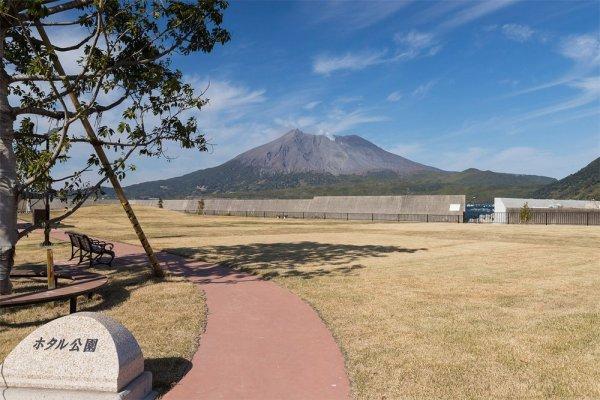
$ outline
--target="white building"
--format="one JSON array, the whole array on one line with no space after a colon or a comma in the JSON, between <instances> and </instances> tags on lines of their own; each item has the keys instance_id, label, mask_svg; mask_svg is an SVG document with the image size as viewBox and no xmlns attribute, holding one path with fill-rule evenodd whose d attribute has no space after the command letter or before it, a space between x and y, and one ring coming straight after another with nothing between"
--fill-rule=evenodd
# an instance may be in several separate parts
<instances>
[{"instance_id":1,"label":"white building","mask_svg":"<svg viewBox=\"0 0 600 400\"><path fill-rule=\"evenodd\" d=\"M568 200L546 199L531 199L509 198L494 198L494 212L506 212L510 209L520 209L526 202L529 208L533 209L560 209L562 208L588 210L596 210L600 209L600 201L592 200Z\"/></svg>"}]
</instances>

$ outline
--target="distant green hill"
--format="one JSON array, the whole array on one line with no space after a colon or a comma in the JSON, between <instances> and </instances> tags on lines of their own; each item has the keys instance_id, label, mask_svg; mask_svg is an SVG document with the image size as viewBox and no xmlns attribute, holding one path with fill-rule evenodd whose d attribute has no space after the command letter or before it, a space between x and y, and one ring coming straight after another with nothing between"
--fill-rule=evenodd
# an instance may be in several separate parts
<instances>
[{"instance_id":1,"label":"distant green hill","mask_svg":"<svg viewBox=\"0 0 600 400\"><path fill-rule=\"evenodd\" d=\"M600 200L600 157L599 157L577 172L541 188L533 192L533 198L572 199L591 200L592 199Z\"/></svg>"},{"instance_id":2,"label":"distant green hill","mask_svg":"<svg viewBox=\"0 0 600 400\"><path fill-rule=\"evenodd\" d=\"M253 168L239 165L235 162L228 162L218 167L197 171L180 177L132 185L125 188L127 195L131 198L184 198L188 196L254 198L307 198L319 195L393 195L416 194L465 194L470 201L474 196L478 202L493 201L493 197L525 197L535 190L555 181L553 178L530 175L519 175L469 169L462 172L428 171L405 176L389 171L375 172L363 175L336 175L314 172L265 174ZM112 191L105 189L109 195Z\"/></svg>"},{"instance_id":3,"label":"distant green hill","mask_svg":"<svg viewBox=\"0 0 600 400\"><path fill-rule=\"evenodd\" d=\"M364 176L343 176L333 177L335 182L313 185L305 183L294 187L248 191L233 191L226 193L212 194L221 197L254 198L309 198L314 196L335 195L394 195L417 194L465 194L469 202L475 197L476 202L493 202L494 197L526 197L533 189L542 187L553 180L552 178L536 176L507 174L470 169L462 172L442 172L417 174L406 177L388 173L371 174Z\"/></svg>"}]
</instances>

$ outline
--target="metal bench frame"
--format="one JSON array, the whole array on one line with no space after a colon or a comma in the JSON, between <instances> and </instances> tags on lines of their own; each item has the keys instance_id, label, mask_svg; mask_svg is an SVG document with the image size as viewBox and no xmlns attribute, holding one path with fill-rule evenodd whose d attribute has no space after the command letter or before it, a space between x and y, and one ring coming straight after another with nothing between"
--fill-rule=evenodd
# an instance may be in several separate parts
<instances>
[{"instance_id":1,"label":"metal bench frame","mask_svg":"<svg viewBox=\"0 0 600 400\"><path fill-rule=\"evenodd\" d=\"M115 254L113 250L114 244L94 239L86 235L71 231L67 231L71 245L71 260L79 256L79 265L85 260L89 261L89 267L91 267L94 263L107 265L112 267L112 262L115 258Z\"/></svg>"}]
</instances>

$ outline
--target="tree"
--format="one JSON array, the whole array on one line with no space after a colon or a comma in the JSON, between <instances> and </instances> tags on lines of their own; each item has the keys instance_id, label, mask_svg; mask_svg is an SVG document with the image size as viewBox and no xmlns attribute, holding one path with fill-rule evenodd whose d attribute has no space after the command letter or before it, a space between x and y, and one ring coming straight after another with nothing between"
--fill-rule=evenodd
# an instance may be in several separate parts
<instances>
[{"instance_id":1,"label":"tree","mask_svg":"<svg viewBox=\"0 0 600 400\"><path fill-rule=\"evenodd\" d=\"M200 108L208 102L186 82L182 73L171 66L173 54L209 53L215 45L229 42L229 33L221 27L227 2L222 0L175 1L105 0L0 0L0 293L10 292L10 275L17 241L30 232L41 227L34 225L17 233L17 202L27 194L43 195L49 190L51 196L67 200L73 205L69 211L52 219L51 223L59 222L73 213L90 197L97 196L103 183L111 182L147 253L156 276L162 272L118 181L135 168L130 159L132 155L164 157L164 144L170 140L185 148L207 149L207 143L189 110ZM91 151L86 162L62 176L53 178L50 172L57 163L72 163L72 153L75 145ZM119 115L119 123L106 123L102 117ZM68 44L58 39L66 37L72 38ZM69 69L62 68L65 60L69 63ZM110 160L107 151L114 155ZM46 151L46 140L50 145Z\"/></svg>"},{"instance_id":2,"label":"tree","mask_svg":"<svg viewBox=\"0 0 600 400\"><path fill-rule=\"evenodd\" d=\"M525 223L529 222L531 220L532 216L531 210L526 201L525 203L521 208L519 214L520 218L520 222Z\"/></svg>"},{"instance_id":3,"label":"tree","mask_svg":"<svg viewBox=\"0 0 600 400\"><path fill-rule=\"evenodd\" d=\"M162 210L163 206L163 201L161 197L159 197L158 202L158 208L161 208Z\"/></svg>"},{"instance_id":4,"label":"tree","mask_svg":"<svg viewBox=\"0 0 600 400\"><path fill-rule=\"evenodd\" d=\"M204 214L204 211L205 203L203 199L199 199L197 205L197 214L201 214L200 215Z\"/></svg>"}]
</instances>

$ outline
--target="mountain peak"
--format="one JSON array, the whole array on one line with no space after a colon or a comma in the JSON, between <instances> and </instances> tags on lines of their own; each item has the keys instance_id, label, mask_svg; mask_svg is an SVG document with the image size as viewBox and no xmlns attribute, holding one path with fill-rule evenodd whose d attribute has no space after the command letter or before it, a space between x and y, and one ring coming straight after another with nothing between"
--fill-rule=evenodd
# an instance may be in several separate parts
<instances>
[{"instance_id":1,"label":"mountain peak","mask_svg":"<svg viewBox=\"0 0 600 400\"><path fill-rule=\"evenodd\" d=\"M285 137L291 137L296 136L309 135L299 129L296 128L289 131L282 136L282 138Z\"/></svg>"},{"instance_id":2,"label":"mountain peak","mask_svg":"<svg viewBox=\"0 0 600 400\"><path fill-rule=\"evenodd\" d=\"M358 135L340 136L331 137L324 135L317 135L306 133L298 129L293 129L277 139L239 155L234 160L248 167L257 168L265 173L289 173L306 172L329 173L336 175L356 174L360 175L377 171L392 171L402 175L417 172L438 169L417 163L386 151Z\"/></svg>"}]
</instances>

